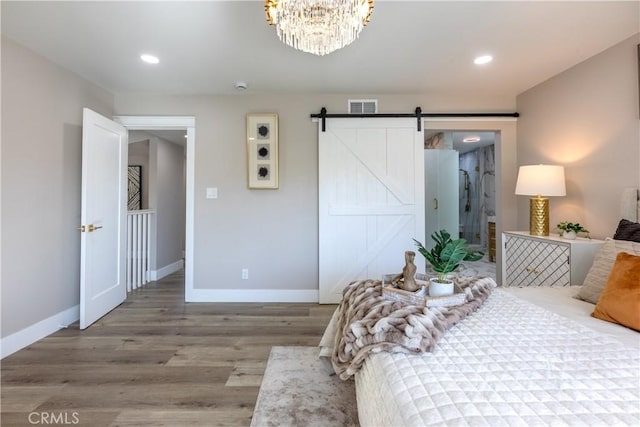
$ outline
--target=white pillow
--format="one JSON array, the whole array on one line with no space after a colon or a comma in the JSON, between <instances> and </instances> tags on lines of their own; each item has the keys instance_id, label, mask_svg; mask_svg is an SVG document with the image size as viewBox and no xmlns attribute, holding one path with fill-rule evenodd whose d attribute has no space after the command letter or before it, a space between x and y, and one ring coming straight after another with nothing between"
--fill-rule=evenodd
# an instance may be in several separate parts
<instances>
[{"instance_id":1,"label":"white pillow","mask_svg":"<svg viewBox=\"0 0 640 427\"><path fill-rule=\"evenodd\" d=\"M593 264L586 277L583 285L580 289L575 298L596 304L606 284L616 259L618 252L626 252L630 254L640 256L640 243L628 241L615 240L607 237L605 241L595 256Z\"/></svg>"}]
</instances>

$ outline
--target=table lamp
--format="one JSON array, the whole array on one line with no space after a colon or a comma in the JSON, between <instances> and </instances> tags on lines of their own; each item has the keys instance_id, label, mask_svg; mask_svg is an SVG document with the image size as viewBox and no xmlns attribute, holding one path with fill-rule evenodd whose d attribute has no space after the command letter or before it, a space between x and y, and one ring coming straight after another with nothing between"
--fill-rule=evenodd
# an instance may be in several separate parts
<instances>
[{"instance_id":1,"label":"table lamp","mask_svg":"<svg viewBox=\"0 0 640 427\"><path fill-rule=\"evenodd\" d=\"M548 196L565 196L566 192L563 166L547 165L528 165L520 167L515 192L516 195L524 195L537 196L530 199L530 234L536 236L549 236L549 201Z\"/></svg>"}]
</instances>

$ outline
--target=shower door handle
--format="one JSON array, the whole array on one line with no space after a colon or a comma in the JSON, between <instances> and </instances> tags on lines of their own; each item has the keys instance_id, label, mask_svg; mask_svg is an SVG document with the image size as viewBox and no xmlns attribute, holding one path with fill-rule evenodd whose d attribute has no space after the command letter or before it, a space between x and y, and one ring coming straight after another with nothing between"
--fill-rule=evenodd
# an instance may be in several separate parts
<instances>
[{"instance_id":1,"label":"shower door handle","mask_svg":"<svg viewBox=\"0 0 640 427\"><path fill-rule=\"evenodd\" d=\"M434 209L437 210L438 208L438 199L436 198L432 199L434 200Z\"/></svg>"}]
</instances>

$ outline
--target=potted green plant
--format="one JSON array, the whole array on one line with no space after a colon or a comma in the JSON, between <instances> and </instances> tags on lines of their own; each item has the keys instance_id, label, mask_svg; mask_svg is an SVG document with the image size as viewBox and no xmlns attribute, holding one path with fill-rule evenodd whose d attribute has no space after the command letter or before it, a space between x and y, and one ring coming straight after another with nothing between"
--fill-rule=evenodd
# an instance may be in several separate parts
<instances>
[{"instance_id":1,"label":"potted green plant","mask_svg":"<svg viewBox=\"0 0 640 427\"><path fill-rule=\"evenodd\" d=\"M437 275L437 277L430 279L429 292L430 296L434 296L449 295L453 294L453 281L447 278L447 274L456 270L462 261L476 261L482 258L484 254L483 252L470 249L466 240L462 239L452 240L449 232L445 230L441 230L431 235L431 237L435 244L431 250L427 250L418 240L413 239L419 251L431 265L433 270Z\"/></svg>"},{"instance_id":2,"label":"potted green plant","mask_svg":"<svg viewBox=\"0 0 640 427\"><path fill-rule=\"evenodd\" d=\"M583 227L578 223L574 223L565 221L558 223L557 227L561 232L561 237L571 240L575 239L577 237L577 233L585 233L588 235L585 237L589 238L589 230Z\"/></svg>"}]
</instances>

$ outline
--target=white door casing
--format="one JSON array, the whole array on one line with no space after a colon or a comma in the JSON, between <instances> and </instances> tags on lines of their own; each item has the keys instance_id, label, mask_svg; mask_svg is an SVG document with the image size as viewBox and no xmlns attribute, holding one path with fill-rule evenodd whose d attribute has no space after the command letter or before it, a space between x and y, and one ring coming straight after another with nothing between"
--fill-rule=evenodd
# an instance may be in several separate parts
<instances>
[{"instance_id":1,"label":"white door casing","mask_svg":"<svg viewBox=\"0 0 640 427\"><path fill-rule=\"evenodd\" d=\"M187 134L186 143L186 166L185 170L186 180L185 232L185 256L184 271L185 301L190 302L194 301L207 300L199 297L199 293L204 291L194 288L194 239L195 209L195 146L196 130L195 117L191 116L115 116L114 120L129 130L185 130Z\"/></svg>"},{"instance_id":2,"label":"white door casing","mask_svg":"<svg viewBox=\"0 0 640 427\"><path fill-rule=\"evenodd\" d=\"M421 239L424 235L424 196L423 133L417 131L415 118L378 118L372 119L326 119L326 132L319 131L319 303L335 303L340 301L345 286L353 280L369 278L380 280L383 274L399 273L404 265L404 251L416 249L412 238Z\"/></svg>"},{"instance_id":3,"label":"white door casing","mask_svg":"<svg viewBox=\"0 0 640 427\"><path fill-rule=\"evenodd\" d=\"M126 233L126 207L127 152L128 134L124 127L86 108L83 111L81 208L80 328L85 329L121 303L126 297L125 267L126 257L125 239Z\"/></svg>"}]
</instances>

